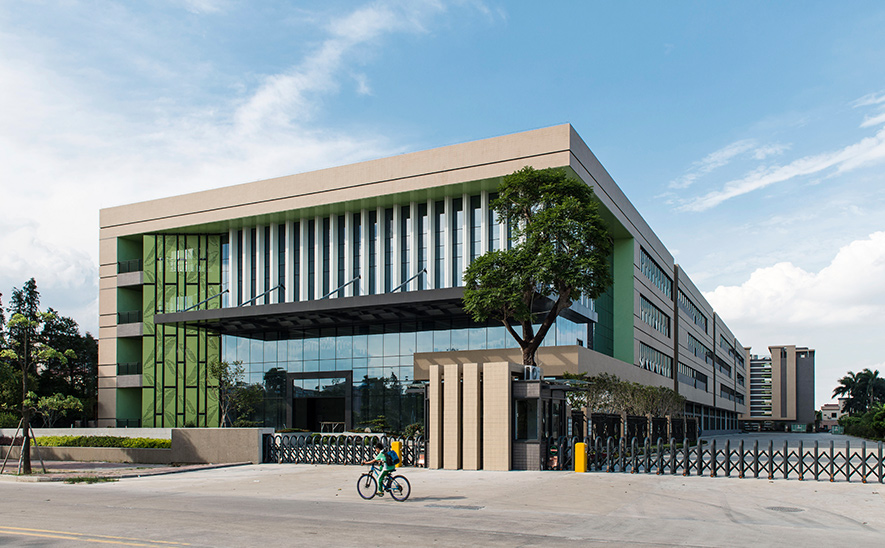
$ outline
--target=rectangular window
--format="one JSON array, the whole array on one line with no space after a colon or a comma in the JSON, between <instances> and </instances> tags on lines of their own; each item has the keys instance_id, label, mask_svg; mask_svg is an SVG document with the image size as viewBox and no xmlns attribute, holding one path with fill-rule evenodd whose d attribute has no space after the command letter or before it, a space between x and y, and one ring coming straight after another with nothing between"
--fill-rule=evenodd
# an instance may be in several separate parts
<instances>
[{"instance_id":1,"label":"rectangular window","mask_svg":"<svg viewBox=\"0 0 885 548\"><path fill-rule=\"evenodd\" d=\"M411 259L410 248L412 235L411 230L411 210L410 206L402 206L400 212L400 228L399 232L400 236L401 278L396 284L397 286L403 283L414 275L411 268ZM402 291L407 291L409 287L404 287Z\"/></svg>"},{"instance_id":2,"label":"rectangular window","mask_svg":"<svg viewBox=\"0 0 885 548\"><path fill-rule=\"evenodd\" d=\"M491 206L487 213L489 251L496 251L501 250L500 228L497 213ZM489 193L489 204L493 203L498 196L497 193Z\"/></svg>"},{"instance_id":3,"label":"rectangular window","mask_svg":"<svg viewBox=\"0 0 885 548\"><path fill-rule=\"evenodd\" d=\"M286 254L285 252L287 243L286 240L286 224L280 224L278 227L278 244L277 249L278 259L278 275L277 284L279 288L277 293L278 297L277 302L281 303L285 301L286 269Z\"/></svg>"},{"instance_id":4,"label":"rectangular window","mask_svg":"<svg viewBox=\"0 0 885 548\"><path fill-rule=\"evenodd\" d=\"M250 272L251 276L250 283L250 293L247 300L256 297L257 273L257 237L255 228L250 228Z\"/></svg>"},{"instance_id":5,"label":"rectangular window","mask_svg":"<svg viewBox=\"0 0 885 548\"><path fill-rule=\"evenodd\" d=\"M641 342L640 343L640 367L666 377L671 378L672 372L672 357L665 354Z\"/></svg>"},{"instance_id":6,"label":"rectangular window","mask_svg":"<svg viewBox=\"0 0 885 548\"><path fill-rule=\"evenodd\" d=\"M514 411L515 411L514 429L515 439L520 440L538 440L538 399L521 399L515 401Z\"/></svg>"},{"instance_id":7,"label":"rectangular window","mask_svg":"<svg viewBox=\"0 0 885 548\"><path fill-rule=\"evenodd\" d=\"M452 259L452 287L460 287L463 283L462 274L463 270L464 248L464 232L463 228L464 220L464 206L462 198L456 198L452 200L451 229L451 242L453 250Z\"/></svg>"},{"instance_id":8,"label":"rectangular window","mask_svg":"<svg viewBox=\"0 0 885 548\"><path fill-rule=\"evenodd\" d=\"M641 270L646 277L657 287L661 290L664 295L672 300L672 280L664 271L648 254L645 250L641 248L640 264Z\"/></svg>"},{"instance_id":9,"label":"rectangular window","mask_svg":"<svg viewBox=\"0 0 885 548\"><path fill-rule=\"evenodd\" d=\"M294 278L292 282L293 284L293 291L294 301L297 302L300 300L301 265L300 244L300 232L301 222L294 222L293 224L291 249L293 254Z\"/></svg>"},{"instance_id":10,"label":"rectangular window","mask_svg":"<svg viewBox=\"0 0 885 548\"><path fill-rule=\"evenodd\" d=\"M642 321L649 325L656 330L668 337L670 336L670 317L640 294L640 313Z\"/></svg>"},{"instance_id":11,"label":"rectangular window","mask_svg":"<svg viewBox=\"0 0 885 548\"><path fill-rule=\"evenodd\" d=\"M708 377L704 374L685 364L680 362L678 365L678 380L683 383L706 392Z\"/></svg>"},{"instance_id":12,"label":"rectangular window","mask_svg":"<svg viewBox=\"0 0 885 548\"><path fill-rule=\"evenodd\" d=\"M445 201L437 201L434 204L433 218L434 216L434 236L435 258L435 276L434 287L440 289L444 287L445 273L444 267L445 261L445 243L444 239L445 225Z\"/></svg>"},{"instance_id":13,"label":"rectangular window","mask_svg":"<svg viewBox=\"0 0 885 548\"><path fill-rule=\"evenodd\" d=\"M418 264L416 270L419 272L423 270L425 271L417 280L417 288L420 290L427 288L427 277L426 270L428 266L427 261L429 231L429 219L426 202L418 205Z\"/></svg>"},{"instance_id":14,"label":"rectangular window","mask_svg":"<svg viewBox=\"0 0 885 548\"><path fill-rule=\"evenodd\" d=\"M230 264L230 244L226 242L222 244L222 290L229 290ZM221 307L225 308L229 306L229 293L224 293L221 298L222 300Z\"/></svg>"},{"instance_id":15,"label":"rectangular window","mask_svg":"<svg viewBox=\"0 0 885 548\"><path fill-rule=\"evenodd\" d=\"M307 242L308 247L307 251L308 267L307 271L308 277L308 295L306 296L306 300L312 300L316 298L315 286L316 260L315 246L316 240L316 225L315 220L312 219L307 221L308 225Z\"/></svg>"},{"instance_id":16,"label":"rectangular window","mask_svg":"<svg viewBox=\"0 0 885 548\"><path fill-rule=\"evenodd\" d=\"M378 266L377 264L378 226L377 211L373 210L369 212L369 222L368 229L369 239L367 252L369 253L368 294L376 294L377 270Z\"/></svg>"},{"instance_id":17,"label":"rectangular window","mask_svg":"<svg viewBox=\"0 0 885 548\"><path fill-rule=\"evenodd\" d=\"M470 254L469 258L471 262L481 255L481 244L482 232L481 225L482 219L481 196L470 196Z\"/></svg>"},{"instance_id":18,"label":"rectangular window","mask_svg":"<svg viewBox=\"0 0 885 548\"><path fill-rule=\"evenodd\" d=\"M361 277L361 213L358 212L353 214L352 221L352 248L353 278ZM360 296L360 287L365 285L365 281L361 279L353 284L353 296Z\"/></svg>"},{"instance_id":19,"label":"rectangular window","mask_svg":"<svg viewBox=\"0 0 885 548\"><path fill-rule=\"evenodd\" d=\"M680 309L699 327L707 334L707 318L700 310L682 290L678 290L677 297L677 303Z\"/></svg>"},{"instance_id":20,"label":"rectangular window","mask_svg":"<svg viewBox=\"0 0 885 548\"><path fill-rule=\"evenodd\" d=\"M337 250L337 280L335 286L336 288L340 287L346 282L345 277L345 270L346 262L345 258L346 226L346 219L344 215L339 215L337 221L337 240L336 244ZM345 296L344 289L340 289L336 295L340 298Z\"/></svg>"},{"instance_id":21,"label":"rectangular window","mask_svg":"<svg viewBox=\"0 0 885 548\"><path fill-rule=\"evenodd\" d=\"M384 254L384 293L389 293L394 286L393 283L393 231L394 225L393 218L394 216L392 207L384 210L384 246L383 250Z\"/></svg>"},{"instance_id":22,"label":"rectangular window","mask_svg":"<svg viewBox=\"0 0 885 548\"><path fill-rule=\"evenodd\" d=\"M237 305L244 303L243 294L243 273L244 271L243 266L242 253L244 238L243 230L237 230L237 244L238 256L236 260L237 268Z\"/></svg>"},{"instance_id":23,"label":"rectangular window","mask_svg":"<svg viewBox=\"0 0 885 548\"><path fill-rule=\"evenodd\" d=\"M689 333L687 336L687 345L690 352L696 357L704 359L707 364L713 365L713 359L711 350Z\"/></svg>"},{"instance_id":24,"label":"rectangular window","mask_svg":"<svg viewBox=\"0 0 885 548\"><path fill-rule=\"evenodd\" d=\"M269 304L270 300L270 294L266 293L272 288L270 275L271 265L271 244L270 246L271 230L269 225L264 227L264 240L263 238L264 248L263 252L264 258L264 263L262 276L264 280L264 290L265 294L261 300L265 304Z\"/></svg>"},{"instance_id":25,"label":"rectangular window","mask_svg":"<svg viewBox=\"0 0 885 548\"><path fill-rule=\"evenodd\" d=\"M330 264L331 242L331 220L328 216L322 219L322 260L323 260L321 297L330 292L333 288L330 287Z\"/></svg>"}]
</instances>

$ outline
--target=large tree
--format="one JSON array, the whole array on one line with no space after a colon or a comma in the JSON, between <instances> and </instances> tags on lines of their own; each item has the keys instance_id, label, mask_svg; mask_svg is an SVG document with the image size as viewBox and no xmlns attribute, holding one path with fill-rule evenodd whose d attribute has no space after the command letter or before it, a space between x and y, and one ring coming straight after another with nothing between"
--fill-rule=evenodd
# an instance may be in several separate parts
<instances>
[{"instance_id":1,"label":"large tree","mask_svg":"<svg viewBox=\"0 0 885 548\"><path fill-rule=\"evenodd\" d=\"M885 379L881 378L878 370L873 371L866 367L865 369L857 373L850 371L838 381L839 385L833 390L833 397L845 398L842 411L851 414L862 414L878 403L885 403Z\"/></svg>"},{"instance_id":2,"label":"large tree","mask_svg":"<svg viewBox=\"0 0 885 548\"><path fill-rule=\"evenodd\" d=\"M81 336L76 320L60 315L50 307L47 311L50 315L41 332L43 343L60 351L72 350L76 357L67 359L63 362L59 360L51 360L39 373L38 395L42 397L50 397L55 394L77 397L83 404L83 409L77 411L77 415L82 414L83 419L93 418L97 399L97 342L89 332Z\"/></svg>"},{"instance_id":3,"label":"large tree","mask_svg":"<svg viewBox=\"0 0 885 548\"><path fill-rule=\"evenodd\" d=\"M37 370L39 365L46 366L51 359L62 363L74 357L73 350L68 350L63 353L47 345L40 342L40 326L52 316L47 313L41 313L37 311L34 321L28 318L24 314L16 312L9 320L8 325L11 333L15 333L16 337L11 337L7 348L0 351L0 358L18 364L21 372L22 386L21 426L23 441L21 448L22 472L26 474L31 474L30 451L30 419L36 403L33 399L35 395L29 388L29 378L32 371Z\"/></svg>"},{"instance_id":4,"label":"large tree","mask_svg":"<svg viewBox=\"0 0 885 548\"><path fill-rule=\"evenodd\" d=\"M612 284L609 260L613 244L604 222L598 212L598 203L592 189L582 181L568 176L563 169L536 170L526 167L504 178L498 190L498 197L491 205L501 220L511 227L514 239L511 249L491 251L473 261L464 274L465 289L464 307L476 321L500 320L522 350L524 366L537 366L536 352L560 313L584 295L595 300Z\"/></svg>"}]
</instances>

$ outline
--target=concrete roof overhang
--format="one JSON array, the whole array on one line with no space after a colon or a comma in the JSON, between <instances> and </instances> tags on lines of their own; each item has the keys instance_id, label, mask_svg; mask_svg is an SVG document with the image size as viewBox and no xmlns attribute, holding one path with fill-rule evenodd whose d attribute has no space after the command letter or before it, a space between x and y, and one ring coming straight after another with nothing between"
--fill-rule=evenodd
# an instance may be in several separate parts
<instances>
[{"instance_id":1,"label":"concrete roof overhang","mask_svg":"<svg viewBox=\"0 0 885 548\"><path fill-rule=\"evenodd\" d=\"M264 340L282 338L305 329L329 327L363 327L398 321L410 322L457 319L468 321L470 316L463 309L463 288L453 288L359 296L317 300L157 314L154 318L156 324L180 324L203 329L216 333ZM591 320L572 310L566 310L562 315L575 322L585 323ZM539 299L538 313L548 310L551 303L548 299Z\"/></svg>"}]
</instances>

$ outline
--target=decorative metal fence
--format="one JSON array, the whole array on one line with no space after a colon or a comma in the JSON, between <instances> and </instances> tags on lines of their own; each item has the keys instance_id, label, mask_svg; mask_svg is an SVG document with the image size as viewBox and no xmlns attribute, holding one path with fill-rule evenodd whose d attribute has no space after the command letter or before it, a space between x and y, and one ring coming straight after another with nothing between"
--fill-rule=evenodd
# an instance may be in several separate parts
<instances>
[{"instance_id":1,"label":"decorative metal fence","mask_svg":"<svg viewBox=\"0 0 885 548\"><path fill-rule=\"evenodd\" d=\"M565 470L574 469L574 447L577 442L585 442L585 457L588 471L709 476L798 479L838 481L885 482L883 451L883 442L869 443L865 442L853 447L847 441L844 447L836 448L833 440L823 449L816 440L812 446L806 447L802 442L792 447L785 441L782 447L775 447L773 440L760 447L758 440L748 447L743 441L733 446L730 441L717 445L716 440L700 440L694 445L687 439L678 444L672 437L667 444L660 437L655 444L648 437L641 443L634 437L629 444L625 438L562 438L546 442L547 454L555 453L558 458L543 460L548 469Z\"/></svg>"},{"instance_id":2,"label":"decorative metal fence","mask_svg":"<svg viewBox=\"0 0 885 548\"><path fill-rule=\"evenodd\" d=\"M401 442L401 462L403 466L425 467L425 441L423 437L392 438L381 436L300 434L277 433L264 435L263 462L268 463L338 464L342 465L359 464L375 456L374 442L379 439L386 448L390 448L392 442Z\"/></svg>"}]
</instances>

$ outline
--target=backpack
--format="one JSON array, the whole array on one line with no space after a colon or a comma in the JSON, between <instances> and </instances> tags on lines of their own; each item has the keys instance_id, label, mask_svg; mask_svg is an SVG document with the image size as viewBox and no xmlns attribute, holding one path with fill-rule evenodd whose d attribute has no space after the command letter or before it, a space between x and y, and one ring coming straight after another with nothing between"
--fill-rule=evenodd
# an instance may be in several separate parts
<instances>
[{"instance_id":1,"label":"backpack","mask_svg":"<svg viewBox=\"0 0 885 548\"><path fill-rule=\"evenodd\" d=\"M400 463L400 459L395 450L390 450L385 453L385 461L387 466L393 466Z\"/></svg>"}]
</instances>

